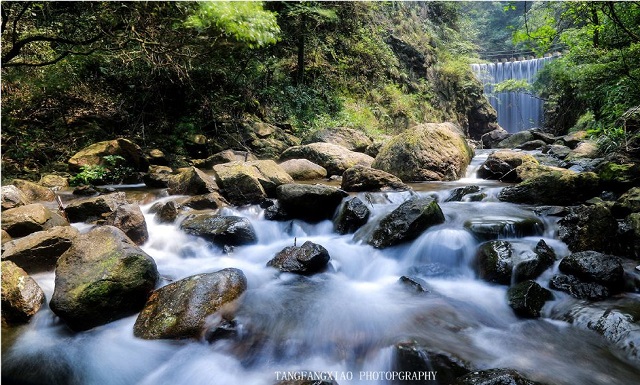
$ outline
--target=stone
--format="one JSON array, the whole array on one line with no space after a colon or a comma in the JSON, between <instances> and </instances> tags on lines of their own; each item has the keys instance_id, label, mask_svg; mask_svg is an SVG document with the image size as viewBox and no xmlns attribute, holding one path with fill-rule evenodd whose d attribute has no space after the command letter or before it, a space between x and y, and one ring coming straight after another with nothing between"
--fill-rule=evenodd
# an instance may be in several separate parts
<instances>
[{"instance_id":1,"label":"stone","mask_svg":"<svg viewBox=\"0 0 640 385\"><path fill-rule=\"evenodd\" d=\"M192 134L186 136L184 143L184 147L187 152L188 156L192 159L203 159L207 158L208 154L208 149L207 144L208 140L206 136L201 134Z\"/></svg>"},{"instance_id":2,"label":"stone","mask_svg":"<svg viewBox=\"0 0 640 385\"><path fill-rule=\"evenodd\" d=\"M475 371L460 377L450 384L454 385L543 385L543 384L529 380L513 369L488 369L490 370Z\"/></svg>"},{"instance_id":3,"label":"stone","mask_svg":"<svg viewBox=\"0 0 640 385\"><path fill-rule=\"evenodd\" d=\"M143 245L149 238L146 222L143 214L139 206L135 204L124 204L118 206L115 211L106 218L105 224L116 227L123 231L136 245Z\"/></svg>"},{"instance_id":4,"label":"stone","mask_svg":"<svg viewBox=\"0 0 640 385\"><path fill-rule=\"evenodd\" d=\"M473 155L473 151L469 146L459 127L451 123L428 123L413 127L396 136L381 149L371 167L383 170L398 177L404 182L417 181L447 181L456 180L464 176L467 167Z\"/></svg>"},{"instance_id":5,"label":"stone","mask_svg":"<svg viewBox=\"0 0 640 385\"><path fill-rule=\"evenodd\" d=\"M144 183L147 187L154 188L165 188L169 186L170 181L172 177L173 170L170 168L165 166L151 165L148 173L144 174L142 178Z\"/></svg>"},{"instance_id":6,"label":"stone","mask_svg":"<svg viewBox=\"0 0 640 385\"><path fill-rule=\"evenodd\" d=\"M558 221L558 238L566 243L570 250L574 252L592 250L606 252L611 252L616 246L616 240L618 229L618 224L608 208L603 205L598 205L588 206L582 205L572 209L568 215Z\"/></svg>"},{"instance_id":7,"label":"stone","mask_svg":"<svg viewBox=\"0 0 640 385\"><path fill-rule=\"evenodd\" d=\"M572 133L571 133L560 138L561 141L568 147L572 149L576 148L580 142L584 141L584 140L588 139L589 135L586 131L577 131Z\"/></svg>"},{"instance_id":8,"label":"stone","mask_svg":"<svg viewBox=\"0 0 640 385\"><path fill-rule=\"evenodd\" d=\"M608 288L600 284L589 282L583 282L574 276L560 275L554 275L549 283L549 287L552 289L566 292L578 299L584 299L592 301L598 301L609 297L611 294Z\"/></svg>"},{"instance_id":9,"label":"stone","mask_svg":"<svg viewBox=\"0 0 640 385\"><path fill-rule=\"evenodd\" d=\"M306 159L289 159L279 164L281 168L291 176L295 180L310 180L323 179L327 177L327 171L325 168Z\"/></svg>"},{"instance_id":10,"label":"stone","mask_svg":"<svg viewBox=\"0 0 640 385\"><path fill-rule=\"evenodd\" d=\"M0 236L2 247L6 243L12 240L11 236L4 230L0 230L1 234L1 238ZM4 251L4 246L3 248Z\"/></svg>"},{"instance_id":11,"label":"stone","mask_svg":"<svg viewBox=\"0 0 640 385\"><path fill-rule=\"evenodd\" d=\"M55 193L50 189L29 181L25 180L18 179L14 179L12 184L22 191L29 201L33 202L48 201L53 201L55 198Z\"/></svg>"},{"instance_id":12,"label":"stone","mask_svg":"<svg viewBox=\"0 0 640 385\"><path fill-rule=\"evenodd\" d=\"M421 197L415 196L406 201L390 213L383 217L365 241L376 248L380 249L392 246L415 239L429 228L445 221L444 215L442 211L434 198L430 197Z\"/></svg>"},{"instance_id":13,"label":"stone","mask_svg":"<svg viewBox=\"0 0 640 385\"><path fill-rule=\"evenodd\" d=\"M550 145L558 141L558 138L552 134L534 129L530 131L535 139L536 140L542 140L546 144Z\"/></svg>"},{"instance_id":14,"label":"stone","mask_svg":"<svg viewBox=\"0 0 640 385\"><path fill-rule=\"evenodd\" d=\"M169 194L176 195L198 195L219 192L219 189L214 178L206 174L200 170L194 167L184 168L179 170L178 174L172 175L167 179L168 190Z\"/></svg>"},{"instance_id":15,"label":"stone","mask_svg":"<svg viewBox=\"0 0 640 385\"><path fill-rule=\"evenodd\" d=\"M528 279L527 281L521 282L509 288L507 292L507 300L508 304L518 316L526 318L540 318L540 312L546 301L550 300L554 297L549 290L542 288L537 282Z\"/></svg>"},{"instance_id":16,"label":"stone","mask_svg":"<svg viewBox=\"0 0 640 385\"><path fill-rule=\"evenodd\" d=\"M221 164L232 162L241 162L254 161L259 159L255 155L247 151L242 151L236 150L229 149L216 153L207 158L205 162L206 167L210 168L216 165Z\"/></svg>"},{"instance_id":17,"label":"stone","mask_svg":"<svg viewBox=\"0 0 640 385\"><path fill-rule=\"evenodd\" d=\"M411 291L417 293L430 293L431 291L430 287L426 281L420 278L413 276L406 276L404 275L399 278L398 282Z\"/></svg>"},{"instance_id":18,"label":"stone","mask_svg":"<svg viewBox=\"0 0 640 385\"><path fill-rule=\"evenodd\" d=\"M342 176L341 188L346 191L375 191L398 190L406 190L411 189L397 177L384 171L368 167L358 165L346 170Z\"/></svg>"},{"instance_id":19,"label":"stone","mask_svg":"<svg viewBox=\"0 0 640 385\"><path fill-rule=\"evenodd\" d=\"M444 200L444 202L461 202L466 196L480 192L480 187L476 185L470 185L453 189L449 197Z\"/></svg>"},{"instance_id":20,"label":"stone","mask_svg":"<svg viewBox=\"0 0 640 385\"><path fill-rule=\"evenodd\" d=\"M331 219L342 200L348 194L342 190L330 186L320 185L284 184L277 187L276 194L280 207L290 217L312 222L317 222L326 219Z\"/></svg>"},{"instance_id":21,"label":"stone","mask_svg":"<svg viewBox=\"0 0 640 385\"><path fill-rule=\"evenodd\" d=\"M251 162L232 162L221 164L214 166L217 181L222 188L222 193L232 204L236 205L253 204L258 203L266 198L275 196L277 186L284 184L293 183L293 179L281 168L273 160L260 160Z\"/></svg>"},{"instance_id":22,"label":"stone","mask_svg":"<svg viewBox=\"0 0 640 385\"><path fill-rule=\"evenodd\" d=\"M506 285L510 284L513 267L512 255L513 251L511 244L506 241L490 241L479 246L476 258L478 276L485 281L495 283Z\"/></svg>"},{"instance_id":23,"label":"stone","mask_svg":"<svg viewBox=\"0 0 640 385\"><path fill-rule=\"evenodd\" d=\"M187 207L196 210L207 210L218 209L223 207L227 204L225 200L217 191L212 193L192 196L188 198L184 199L180 201L180 207Z\"/></svg>"},{"instance_id":24,"label":"stone","mask_svg":"<svg viewBox=\"0 0 640 385\"><path fill-rule=\"evenodd\" d=\"M43 271L52 271L55 267L58 258L64 254L71 246L74 240L79 234L78 230L70 226L57 226L45 231L36 232L21 238L10 241L3 245L2 260L7 260L13 262L29 273L31 274Z\"/></svg>"},{"instance_id":25,"label":"stone","mask_svg":"<svg viewBox=\"0 0 640 385\"><path fill-rule=\"evenodd\" d=\"M169 201L162 204L155 214L155 218L157 222L162 223L173 223L177 217L179 213L177 203L173 201Z\"/></svg>"},{"instance_id":26,"label":"stone","mask_svg":"<svg viewBox=\"0 0 640 385\"><path fill-rule=\"evenodd\" d=\"M541 239L535 247L533 255L527 255L528 253L521 254L519 260L516 264L513 271L513 281L518 282L539 277L542 273L551 267L556 262L556 253Z\"/></svg>"},{"instance_id":27,"label":"stone","mask_svg":"<svg viewBox=\"0 0 640 385\"><path fill-rule=\"evenodd\" d=\"M442 384L450 384L457 378L462 376L470 372L475 369L471 364L450 353L436 350L421 345L414 341L396 343L394 346L392 366L394 372L419 373L436 372L435 378L430 379L435 383ZM414 380L398 381L397 384L415 385L427 384L433 382L426 379Z\"/></svg>"},{"instance_id":28,"label":"stone","mask_svg":"<svg viewBox=\"0 0 640 385\"><path fill-rule=\"evenodd\" d=\"M68 178L60 175L51 174L47 174L42 176L39 182L38 181L39 185L56 190L70 186L69 185Z\"/></svg>"},{"instance_id":29,"label":"stone","mask_svg":"<svg viewBox=\"0 0 640 385\"><path fill-rule=\"evenodd\" d=\"M12 237L22 237L38 231L48 230L56 226L68 226L69 224L63 217L47 208L41 204L37 203L33 203L25 206L20 206L3 212L1 221L2 225L2 230L4 230Z\"/></svg>"},{"instance_id":30,"label":"stone","mask_svg":"<svg viewBox=\"0 0 640 385\"><path fill-rule=\"evenodd\" d=\"M491 154L478 170L476 174L478 178L500 180L506 182L518 182L522 181L521 176L516 172L516 168L526 163L538 164L538 161L532 155L521 152L509 150L500 150Z\"/></svg>"},{"instance_id":31,"label":"stone","mask_svg":"<svg viewBox=\"0 0 640 385\"><path fill-rule=\"evenodd\" d=\"M301 247L293 246L287 247L276 254L266 265L275 268L282 272L294 273L304 275L310 275L324 271L327 268L330 258L328 251L321 245L306 241Z\"/></svg>"},{"instance_id":32,"label":"stone","mask_svg":"<svg viewBox=\"0 0 640 385\"><path fill-rule=\"evenodd\" d=\"M188 234L201 237L221 247L230 246L239 246L257 243L257 236L253 227L247 218L236 216L224 216L213 213L198 213L189 215L181 222L180 228Z\"/></svg>"},{"instance_id":33,"label":"stone","mask_svg":"<svg viewBox=\"0 0 640 385\"><path fill-rule=\"evenodd\" d=\"M151 294L135 322L134 329L134 335L139 338L148 339L178 339L199 338L206 327L207 318L212 315L223 306L239 298L247 288L247 279L241 270L228 268L216 272L195 275L171 283L156 290Z\"/></svg>"},{"instance_id":34,"label":"stone","mask_svg":"<svg viewBox=\"0 0 640 385\"><path fill-rule=\"evenodd\" d=\"M593 251L583 251L570 254L560 262L559 268L562 273L574 276L584 282L592 282L600 284L614 291L618 291L624 286L624 270L620 259L617 257Z\"/></svg>"},{"instance_id":35,"label":"stone","mask_svg":"<svg viewBox=\"0 0 640 385\"><path fill-rule=\"evenodd\" d=\"M498 148L505 149L515 148L525 143L530 141L535 140L535 138L531 131L521 131L511 135L505 139L499 142L496 147Z\"/></svg>"},{"instance_id":36,"label":"stone","mask_svg":"<svg viewBox=\"0 0 640 385\"><path fill-rule=\"evenodd\" d=\"M599 154L599 150L596 141L587 140L579 143L566 157L566 161L571 161L576 159L587 158L596 158Z\"/></svg>"},{"instance_id":37,"label":"stone","mask_svg":"<svg viewBox=\"0 0 640 385\"><path fill-rule=\"evenodd\" d=\"M529 177L522 177L524 181L514 186L507 186L498 195L499 200L508 202L517 203L552 205L572 205L586 200L596 195L599 191L599 180L596 174L591 172L578 173L567 170L550 170L541 172Z\"/></svg>"},{"instance_id":38,"label":"stone","mask_svg":"<svg viewBox=\"0 0 640 385\"><path fill-rule=\"evenodd\" d=\"M137 171L141 171L146 172L148 168L149 164L147 160L139 146L127 139L119 138L114 140L95 143L89 146L84 148L71 157L68 161L69 169L76 172L81 171L82 166L93 166L98 165L105 166L109 165L105 161L103 157L109 155L122 156L125 160L125 165L133 168Z\"/></svg>"},{"instance_id":39,"label":"stone","mask_svg":"<svg viewBox=\"0 0 640 385\"><path fill-rule=\"evenodd\" d=\"M540 149L546 146L546 142L542 140L537 139L535 140L528 141L517 146L516 148L525 151L531 151Z\"/></svg>"},{"instance_id":40,"label":"stone","mask_svg":"<svg viewBox=\"0 0 640 385\"><path fill-rule=\"evenodd\" d=\"M110 194L102 195L95 197L79 199L70 202L65 208L65 212L70 222L91 222L103 219L105 219L114 213L120 206L128 204L125 193L123 192L116 192Z\"/></svg>"},{"instance_id":41,"label":"stone","mask_svg":"<svg viewBox=\"0 0 640 385\"><path fill-rule=\"evenodd\" d=\"M617 191L624 191L634 186L640 185L640 164L632 163L624 163L604 162L598 168L597 173L602 182L602 184Z\"/></svg>"},{"instance_id":42,"label":"stone","mask_svg":"<svg viewBox=\"0 0 640 385\"><path fill-rule=\"evenodd\" d=\"M563 145L559 145L555 144L556 145L551 145L548 151L548 154L552 155L560 159L564 159L571 153L571 149L568 147Z\"/></svg>"},{"instance_id":43,"label":"stone","mask_svg":"<svg viewBox=\"0 0 640 385\"><path fill-rule=\"evenodd\" d=\"M362 153L351 151L341 146L328 143L311 143L311 144L296 146L289 148L282 153L279 160L284 161L291 159L306 159L321 166L326 169L328 175L341 175L346 170L356 165L371 166L374 160L372 157Z\"/></svg>"},{"instance_id":44,"label":"stone","mask_svg":"<svg viewBox=\"0 0 640 385\"><path fill-rule=\"evenodd\" d=\"M345 202L340 209L334 221L334 228L337 233L344 234L353 233L365 224L367 223L371 213L367 206L357 197L353 197Z\"/></svg>"},{"instance_id":45,"label":"stone","mask_svg":"<svg viewBox=\"0 0 640 385\"><path fill-rule=\"evenodd\" d=\"M366 154L374 158L379 154L380 149L390 141L393 137L394 136L388 135L381 135L373 139L373 143L365 149L365 154Z\"/></svg>"},{"instance_id":46,"label":"stone","mask_svg":"<svg viewBox=\"0 0 640 385\"><path fill-rule=\"evenodd\" d=\"M14 185L6 185L1 187L1 198L2 200L1 205L2 211L15 208L20 206L24 206L31 203L25 194L19 189Z\"/></svg>"},{"instance_id":47,"label":"stone","mask_svg":"<svg viewBox=\"0 0 640 385\"><path fill-rule=\"evenodd\" d=\"M148 161L150 165L167 166L169 165L165 155L161 150L157 149L153 149L149 151L148 156Z\"/></svg>"},{"instance_id":48,"label":"stone","mask_svg":"<svg viewBox=\"0 0 640 385\"><path fill-rule=\"evenodd\" d=\"M41 307L45 301L45 294L35 281L22 269L14 263L10 261L3 260L1 263L1 302L2 320L10 324L19 324L28 322L31 318Z\"/></svg>"},{"instance_id":49,"label":"stone","mask_svg":"<svg viewBox=\"0 0 640 385\"><path fill-rule=\"evenodd\" d=\"M341 146L351 151L360 152L365 152L368 147L374 143L364 132L357 130L344 127L336 127L332 128L322 129L314 132L302 140L302 145L320 142L328 143Z\"/></svg>"},{"instance_id":50,"label":"stone","mask_svg":"<svg viewBox=\"0 0 640 385\"><path fill-rule=\"evenodd\" d=\"M619 217L624 217L632 213L640 213L640 187L635 187L630 189L620 196L616 201L612 208L612 212Z\"/></svg>"},{"instance_id":51,"label":"stone","mask_svg":"<svg viewBox=\"0 0 640 385\"><path fill-rule=\"evenodd\" d=\"M497 144L509 137L511 135L507 131L500 127L499 127L491 131L482 135L481 138L482 148L488 149L492 148L496 148Z\"/></svg>"},{"instance_id":52,"label":"stone","mask_svg":"<svg viewBox=\"0 0 640 385\"><path fill-rule=\"evenodd\" d=\"M87 330L136 313L141 310L150 293L154 289L159 276L154 260L137 246L120 230L111 226L99 226L84 234L78 236L71 247L58 260L55 273L55 288L50 304L51 310L57 315L72 329L76 331Z\"/></svg>"},{"instance_id":53,"label":"stone","mask_svg":"<svg viewBox=\"0 0 640 385\"><path fill-rule=\"evenodd\" d=\"M501 238L523 237L528 236L542 235L544 231L544 224L540 219L532 217L520 218L512 216L495 216L487 215L482 217L472 218L464 222L463 226L472 233L478 239L483 241Z\"/></svg>"}]
</instances>

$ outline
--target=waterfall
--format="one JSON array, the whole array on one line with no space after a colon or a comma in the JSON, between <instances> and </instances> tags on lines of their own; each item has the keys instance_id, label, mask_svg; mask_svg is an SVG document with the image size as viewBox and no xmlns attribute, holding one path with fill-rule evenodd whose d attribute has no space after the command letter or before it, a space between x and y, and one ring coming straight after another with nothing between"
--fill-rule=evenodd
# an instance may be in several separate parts
<instances>
[{"instance_id":1,"label":"waterfall","mask_svg":"<svg viewBox=\"0 0 640 385\"><path fill-rule=\"evenodd\" d=\"M513 133L532 128L541 126L543 121L543 101L530 94L522 92L506 92L494 93L495 84L511 79L516 80L525 80L531 84L535 79L536 74L545 64L554 59L553 57L542 58L518 61L471 65L473 71L482 82L484 87L484 92L491 104L497 111L499 125L509 132Z\"/></svg>"}]
</instances>

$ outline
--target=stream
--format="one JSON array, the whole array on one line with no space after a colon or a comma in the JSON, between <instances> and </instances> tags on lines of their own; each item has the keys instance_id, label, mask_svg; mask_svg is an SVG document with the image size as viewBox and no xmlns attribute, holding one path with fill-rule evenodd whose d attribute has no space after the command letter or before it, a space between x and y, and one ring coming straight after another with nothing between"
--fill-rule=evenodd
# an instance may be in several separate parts
<instances>
[{"instance_id":1,"label":"stream","mask_svg":"<svg viewBox=\"0 0 640 385\"><path fill-rule=\"evenodd\" d=\"M238 335L210 343L203 338L197 341L144 340L133 337L134 315L81 333L72 333L46 306L26 325L17 329L10 339L3 341L2 376L23 384L270 385L282 380L282 373L308 370L333 373L339 384L387 384L391 382L373 373L394 371L395 343L417 340L423 346L452 355L480 369L514 368L532 380L550 384L588 384L627 385L640 383L640 368L623 351L597 334L550 318L554 309L579 300L554 290L555 299L544 306L540 320L519 319L506 303L506 286L490 284L478 279L472 265L479 242L464 226L465 221L483 218L538 218L544 225L540 236L520 237L508 231L500 238L514 241L524 249L532 249L541 238L556 252L559 260L570 253L565 244L555 238L556 218L536 216L532 207L501 202L496 197L504 183L475 179L475 172L489 154L478 150L465 178L455 182L411 184L415 192L356 193L372 210L371 224L415 194L437 196L447 221L431 228L411 243L380 250L355 241L353 234L335 234L331 220L313 224L296 220L281 222L265 220L263 210L257 206L222 209L223 213L249 217L258 235L259 243L235 248L230 254L202 239L185 234L176 225L158 224L149 210L154 202L143 205L150 237L142 249L155 259L161 278L159 286L193 275L233 267L241 269L247 277L248 289L234 311ZM304 277L292 274L280 274L265 265L280 249L310 240L329 250L331 268L325 273ZM477 184L486 195L482 201L444 202L453 188ZM425 281L429 292L419 293L398 282L401 276L417 277ZM54 272L32 275L50 299L54 288ZM558 263L537 280L543 287L557 268ZM88 225L76 224L81 231L87 231ZM626 293L625 297L640 299L637 294Z\"/></svg>"}]
</instances>

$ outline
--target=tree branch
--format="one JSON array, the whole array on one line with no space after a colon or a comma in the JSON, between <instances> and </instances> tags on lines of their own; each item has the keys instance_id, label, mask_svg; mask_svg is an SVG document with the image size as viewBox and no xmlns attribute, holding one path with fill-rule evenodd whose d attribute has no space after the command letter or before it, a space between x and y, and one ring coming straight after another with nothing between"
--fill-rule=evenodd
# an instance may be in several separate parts
<instances>
[{"instance_id":1,"label":"tree branch","mask_svg":"<svg viewBox=\"0 0 640 385\"><path fill-rule=\"evenodd\" d=\"M17 57L25 46L31 43L38 42L46 42L72 45L77 46L81 46L91 44L97 41L103 37L103 33L99 33L98 35L83 41L77 41L63 38L46 36L44 35L34 35L15 42L12 47L1 59L2 63L2 67L6 67L22 65L36 66L33 64L27 64L23 62L15 63L10 63L10 61ZM45 63L53 64L72 53L72 51L65 51L61 56L49 62L42 62Z\"/></svg>"},{"instance_id":2,"label":"tree branch","mask_svg":"<svg viewBox=\"0 0 640 385\"><path fill-rule=\"evenodd\" d=\"M640 37L632 31L627 28L619 18L615 10L615 6L613 2L609 1L606 4L610 11L607 15L613 20L615 24L621 28L634 42L640 42ZM603 12L607 13L603 9Z\"/></svg>"}]
</instances>

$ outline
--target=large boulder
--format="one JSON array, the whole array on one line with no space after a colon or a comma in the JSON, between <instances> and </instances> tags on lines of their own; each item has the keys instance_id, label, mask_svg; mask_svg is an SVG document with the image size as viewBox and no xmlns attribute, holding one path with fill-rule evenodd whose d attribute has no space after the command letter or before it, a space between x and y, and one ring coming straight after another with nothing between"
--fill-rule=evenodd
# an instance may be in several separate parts
<instances>
[{"instance_id":1,"label":"large boulder","mask_svg":"<svg viewBox=\"0 0 640 385\"><path fill-rule=\"evenodd\" d=\"M435 199L431 197L421 197L415 196L403 203L397 208L383 218L369 235L365 242L379 249L399 244L416 238L430 227L445 222L445 217Z\"/></svg>"},{"instance_id":2,"label":"large boulder","mask_svg":"<svg viewBox=\"0 0 640 385\"><path fill-rule=\"evenodd\" d=\"M28 322L31 317L37 312L45 301L45 296L43 291L38 285L26 272L11 261L1 261L1 303L2 319L10 324L16 324Z\"/></svg>"},{"instance_id":3,"label":"large boulder","mask_svg":"<svg viewBox=\"0 0 640 385\"><path fill-rule=\"evenodd\" d=\"M370 211L366 205L357 197L353 197L345 202L340 209L334 221L334 230L340 234L353 233L365 224L367 223L370 215Z\"/></svg>"},{"instance_id":4,"label":"large boulder","mask_svg":"<svg viewBox=\"0 0 640 385\"><path fill-rule=\"evenodd\" d=\"M53 201L55 198L55 194L52 190L48 188L32 182L26 180L16 179L13 180L13 184L24 193L28 200L33 202L44 201Z\"/></svg>"},{"instance_id":5,"label":"large boulder","mask_svg":"<svg viewBox=\"0 0 640 385\"><path fill-rule=\"evenodd\" d=\"M286 184L277 187L276 194L281 209L285 211L289 217L315 222L325 219L332 218L336 209L340 204L343 198L349 194L341 190L330 186L320 185Z\"/></svg>"},{"instance_id":6,"label":"large boulder","mask_svg":"<svg viewBox=\"0 0 640 385\"><path fill-rule=\"evenodd\" d=\"M306 159L290 159L280 163L280 167L286 172L295 180L312 180L327 178L327 171L325 168Z\"/></svg>"},{"instance_id":7,"label":"large boulder","mask_svg":"<svg viewBox=\"0 0 640 385\"><path fill-rule=\"evenodd\" d=\"M250 162L232 162L221 164L214 166L214 170L219 184L223 190L223 195L233 204L238 205L258 203L269 196L274 197L277 186L294 182L290 175L272 160L260 160Z\"/></svg>"},{"instance_id":8,"label":"large boulder","mask_svg":"<svg viewBox=\"0 0 640 385\"><path fill-rule=\"evenodd\" d=\"M506 182L518 182L522 180L515 169L525 163L530 163L537 164L538 162L535 158L527 153L509 150L501 150L492 153L477 171L477 177L485 179L489 179L500 180Z\"/></svg>"},{"instance_id":9,"label":"large boulder","mask_svg":"<svg viewBox=\"0 0 640 385\"><path fill-rule=\"evenodd\" d=\"M212 167L216 165L221 164L232 162L242 162L259 160L251 152L228 149L227 150L221 151L208 157L205 162L205 167Z\"/></svg>"},{"instance_id":10,"label":"large boulder","mask_svg":"<svg viewBox=\"0 0 640 385\"><path fill-rule=\"evenodd\" d=\"M158 272L154 260L138 247L120 230L111 226L99 226L89 232L78 236L70 249L61 256L57 263L55 275L55 288L50 304L51 309L73 330L85 330L131 315L141 310L151 291L155 288L158 277Z\"/></svg>"},{"instance_id":11,"label":"large boulder","mask_svg":"<svg viewBox=\"0 0 640 385\"><path fill-rule=\"evenodd\" d=\"M341 146L351 151L364 152L373 142L364 132L344 127L337 127L333 128L323 129L314 132L302 140L302 144L309 144L319 142L329 143Z\"/></svg>"},{"instance_id":12,"label":"large boulder","mask_svg":"<svg viewBox=\"0 0 640 385\"><path fill-rule=\"evenodd\" d=\"M606 252L612 252L616 246L616 240L618 228L618 224L608 208L604 205L598 205L588 206L582 205L572 209L570 213L558 221L558 238L566 243L570 250L574 252L592 250Z\"/></svg>"},{"instance_id":13,"label":"large boulder","mask_svg":"<svg viewBox=\"0 0 640 385\"><path fill-rule=\"evenodd\" d=\"M571 275L555 275L549 282L549 288L556 290L563 291L578 299L585 299L591 301L598 301L609 297L611 293L609 289L603 285L592 282L584 282Z\"/></svg>"},{"instance_id":14,"label":"large boulder","mask_svg":"<svg viewBox=\"0 0 640 385\"><path fill-rule=\"evenodd\" d=\"M499 142L495 147L505 149L515 148L525 143L536 139L531 131L520 131L509 136L503 140Z\"/></svg>"},{"instance_id":15,"label":"large boulder","mask_svg":"<svg viewBox=\"0 0 640 385\"><path fill-rule=\"evenodd\" d=\"M212 273L201 274L185 278L155 290L151 295L136 320L134 327L134 335L139 338L150 339L175 339L198 338L205 329L207 318L213 314L225 304L237 299L247 289L247 281L243 272L237 269L228 268Z\"/></svg>"},{"instance_id":16,"label":"large boulder","mask_svg":"<svg viewBox=\"0 0 640 385\"><path fill-rule=\"evenodd\" d=\"M149 164L143 152L139 146L127 139L119 138L114 140L99 142L84 148L71 157L68 161L70 171L80 171L81 167L98 165L107 166L103 157L109 155L122 156L125 160L125 165L129 166L139 171L147 172Z\"/></svg>"},{"instance_id":17,"label":"large boulder","mask_svg":"<svg viewBox=\"0 0 640 385\"><path fill-rule=\"evenodd\" d=\"M634 213L640 213L640 187L634 187L627 191L621 196L617 199L612 209L613 213L620 217L623 217L629 214Z\"/></svg>"},{"instance_id":18,"label":"large boulder","mask_svg":"<svg viewBox=\"0 0 640 385\"><path fill-rule=\"evenodd\" d=\"M325 270L330 259L328 251L322 246L309 241L306 241L301 247L293 246L287 247L276 254L267 264L267 266L276 268L282 272L286 272L304 275L309 275L321 272Z\"/></svg>"},{"instance_id":19,"label":"large boulder","mask_svg":"<svg viewBox=\"0 0 640 385\"><path fill-rule=\"evenodd\" d=\"M325 168L329 175L341 175L347 169L356 165L371 166L374 160L373 158L362 153L351 151L341 146L328 143L312 143L307 145L295 146L290 148L283 152L279 159L282 161L293 159L306 159Z\"/></svg>"},{"instance_id":20,"label":"large boulder","mask_svg":"<svg viewBox=\"0 0 640 385\"><path fill-rule=\"evenodd\" d=\"M30 202L27 196L19 189L14 185L6 185L1 187L1 208L3 211L6 210L11 209L29 204Z\"/></svg>"},{"instance_id":21,"label":"large boulder","mask_svg":"<svg viewBox=\"0 0 640 385\"><path fill-rule=\"evenodd\" d=\"M457 378L462 376L470 372L475 369L471 364L452 354L423 346L415 341L401 342L394 345L392 368L394 372L413 373L422 373L426 374L430 372L435 373L433 378L429 379L400 381L396 382L399 384L409 384L413 385L435 383L437 378L437 384L450 384Z\"/></svg>"},{"instance_id":22,"label":"large boulder","mask_svg":"<svg viewBox=\"0 0 640 385\"><path fill-rule=\"evenodd\" d=\"M524 181L514 186L510 186L506 187L499 193L498 198L502 201L517 203L552 205L570 205L582 202L596 195L599 190L599 180L596 174L592 172L586 172L578 173L568 170L546 170L533 175L522 177Z\"/></svg>"},{"instance_id":23,"label":"large boulder","mask_svg":"<svg viewBox=\"0 0 640 385\"><path fill-rule=\"evenodd\" d=\"M247 218L236 216L224 216L210 212L208 213L202 213L192 214L186 217L180 225L180 228L188 234L198 236L208 240L222 247L229 246L238 246L257 243L257 236L253 227Z\"/></svg>"},{"instance_id":24,"label":"large boulder","mask_svg":"<svg viewBox=\"0 0 640 385\"><path fill-rule=\"evenodd\" d=\"M358 165L346 170L342 176L341 188L346 191L369 191L392 190L407 190L410 188L397 177L384 171L368 167Z\"/></svg>"},{"instance_id":25,"label":"large boulder","mask_svg":"<svg viewBox=\"0 0 640 385\"><path fill-rule=\"evenodd\" d=\"M624 270L620 259L614 256L608 255L593 251L584 251L574 253L564 258L560 263L559 267L560 271L566 274L574 276L584 282L592 282L600 284L614 291L619 291L624 285Z\"/></svg>"},{"instance_id":26,"label":"large boulder","mask_svg":"<svg viewBox=\"0 0 640 385\"><path fill-rule=\"evenodd\" d=\"M509 137L511 135L507 131L500 127L495 129L482 135L480 139L483 147L487 149L494 148L498 145L497 144Z\"/></svg>"},{"instance_id":27,"label":"large boulder","mask_svg":"<svg viewBox=\"0 0 640 385\"><path fill-rule=\"evenodd\" d=\"M167 180L169 194L176 195L198 195L218 192L219 190L214 178L206 174L200 170L194 167L188 167L190 168L180 169L178 173L170 176Z\"/></svg>"},{"instance_id":28,"label":"large boulder","mask_svg":"<svg viewBox=\"0 0 640 385\"><path fill-rule=\"evenodd\" d=\"M149 236L146 223L145 218L140 208L137 204L124 204L117 207L115 211L107 217L104 224L116 227L123 231L135 244L140 245L144 244L148 240Z\"/></svg>"},{"instance_id":29,"label":"large boulder","mask_svg":"<svg viewBox=\"0 0 640 385\"><path fill-rule=\"evenodd\" d=\"M467 167L473 155L472 149L468 146L467 142L459 128L451 123L429 123L416 126L396 136L382 148L371 167L380 169L397 176L405 182L414 181L431 181L456 180L464 176Z\"/></svg>"},{"instance_id":30,"label":"large boulder","mask_svg":"<svg viewBox=\"0 0 640 385\"><path fill-rule=\"evenodd\" d=\"M518 316L529 318L536 318L540 317L540 312L546 301L551 300L553 296L550 291L542 287L536 282L528 279L527 281L521 282L509 288L507 292L507 298L508 304Z\"/></svg>"},{"instance_id":31,"label":"large boulder","mask_svg":"<svg viewBox=\"0 0 640 385\"><path fill-rule=\"evenodd\" d=\"M124 192L117 192L109 194L103 195L95 197L78 199L71 202L65 207L65 212L68 218L72 222L91 222L104 219L111 215L122 205L128 204L126 197Z\"/></svg>"},{"instance_id":32,"label":"large boulder","mask_svg":"<svg viewBox=\"0 0 640 385\"><path fill-rule=\"evenodd\" d=\"M52 270L55 268L58 258L64 254L71 246L74 240L79 234L78 230L71 226L57 226L49 230L36 232L24 237L12 240L3 245L2 260L12 261L23 269L30 273Z\"/></svg>"},{"instance_id":33,"label":"large boulder","mask_svg":"<svg viewBox=\"0 0 640 385\"><path fill-rule=\"evenodd\" d=\"M627 163L605 162L599 166L597 173L603 184L616 191L624 191L634 186L640 186L640 164L636 163Z\"/></svg>"},{"instance_id":34,"label":"large boulder","mask_svg":"<svg viewBox=\"0 0 640 385\"><path fill-rule=\"evenodd\" d=\"M63 217L42 205L42 204L35 203L24 206L17 207L3 212L1 221L2 230L4 230L12 237L22 237L38 231L48 230L56 226L68 226L69 224Z\"/></svg>"}]
</instances>

